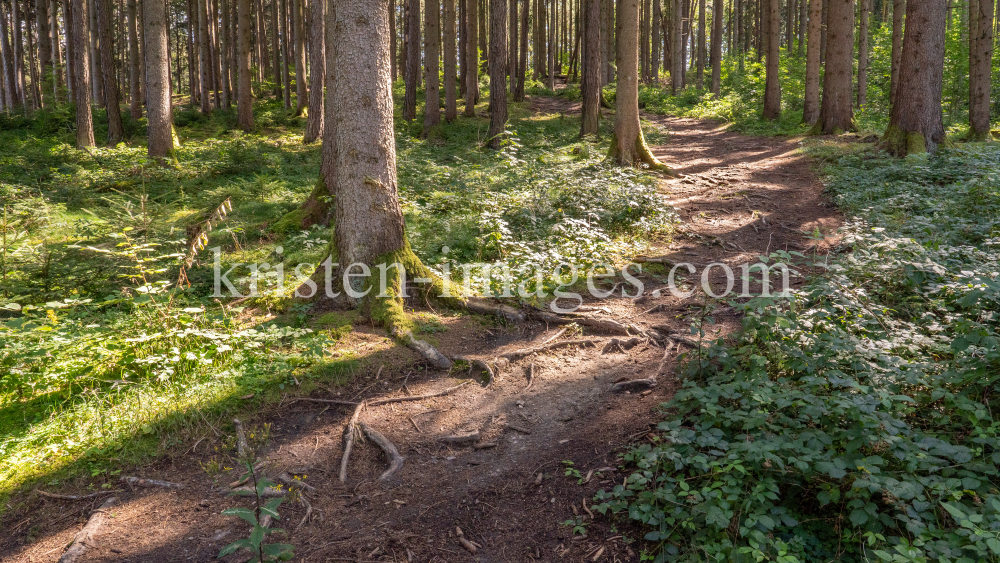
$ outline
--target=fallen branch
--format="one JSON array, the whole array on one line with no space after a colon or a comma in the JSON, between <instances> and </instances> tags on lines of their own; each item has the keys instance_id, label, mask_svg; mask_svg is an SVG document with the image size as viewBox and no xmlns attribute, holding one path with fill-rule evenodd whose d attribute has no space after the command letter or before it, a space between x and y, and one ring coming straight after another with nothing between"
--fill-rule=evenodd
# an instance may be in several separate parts
<instances>
[{"instance_id":1,"label":"fallen branch","mask_svg":"<svg viewBox=\"0 0 1000 563\"><path fill-rule=\"evenodd\" d=\"M306 512L304 516L300 522L295 528L294 532L296 532L309 520L311 516L313 511L312 507L307 498L303 495L299 495L300 500L306 508Z\"/></svg>"},{"instance_id":2,"label":"fallen branch","mask_svg":"<svg viewBox=\"0 0 1000 563\"><path fill-rule=\"evenodd\" d=\"M540 344L541 347L554 341L564 334L567 330L567 328L561 328L557 333Z\"/></svg>"},{"instance_id":3,"label":"fallen branch","mask_svg":"<svg viewBox=\"0 0 1000 563\"><path fill-rule=\"evenodd\" d=\"M647 379L640 379L623 381L615 384L610 387L609 391L614 393L639 389L646 389L655 386L656 380L652 378Z\"/></svg>"},{"instance_id":4,"label":"fallen branch","mask_svg":"<svg viewBox=\"0 0 1000 563\"><path fill-rule=\"evenodd\" d=\"M528 367L526 375L528 383L526 387L521 391L527 391L532 386L534 377L535 364L533 361Z\"/></svg>"},{"instance_id":5,"label":"fallen branch","mask_svg":"<svg viewBox=\"0 0 1000 563\"><path fill-rule=\"evenodd\" d=\"M274 498L285 497L289 491L284 489L279 489L271 487L267 487L260 494L260 498ZM240 495L245 492L248 495L252 495L256 494L256 490L253 487L245 486L231 489L227 491L221 491L228 496L233 494Z\"/></svg>"},{"instance_id":6,"label":"fallen branch","mask_svg":"<svg viewBox=\"0 0 1000 563\"><path fill-rule=\"evenodd\" d=\"M344 431L344 449L341 462L339 478L342 483L346 482L347 474L348 461L353 448L354 443L357 430L358 419L361 411L366 403L362 402L357 404L355 410Z\"/></svg>"},{"instance_id":7,"label":"fallen branch","mask_svg":"<svg viewBox=\"0 0 1000 563\"><path fill-rule=\"evenodd\" d=\"M398 450L386 437L363 422L360 422L360 427L366 436L375 443L383 450L390 461L390 467L379 477L379 481L385 481L392 477L403 465L405 459L400 454Z\"/></svg>"},{"instance_id":8,"label":"fallen branch","mask_svg":"<svg viewBox=\"0 0 1000 563\"><path fill-rule=\"evenodd\" d=\"M456 534L458 538L459 543L467 550L472 554L476 554L477 549L474 543L466 539L460 527L456 527Z\"/></svg>"},{"instance_id":9,"label":"fallen branch","mask_svg":"<svg viewBox=\"0 0 1000 563\"><path fill-rule=\"evenodd\" d=\"M245 459L249 456L249 447L243 427L242 423L238 418L233 420L236 431L237 443L237 452L239 457Z\"/></svg>"},{"instance_id":10,"label":"fallen branch","mask_svg":"<svg viewBox=\"0 0 1000 563\"><path fill-rule=\"evenodd\" d=\"M94 537L99 529L103 524L105 520L105 513L119 501L116 497L110 497L97 509L93 511L86 525L77 533L69 547L63 555L58 561L58 563L73 563L86 551L89 546L96 545Z\"/></svg>"},{"instance_id":11,"label":"fallen branch","mask_svg":"<svg viewBox=\"0 0 1000 563\"><path fill-rule=\"evenodd\" d=\"M442 441L447 443L454 444L463 444L476 441L479 439L479 433L480 432L476 431L471 433L462 435L457 435L449 436L442 438Z\"/></svg>"},{"instance_id":12,"label":"fallen branch","mask_svg":"<svg viewBox=\"0 0 1000 563\"><path fill-rule=\"evenodd\" d=\"M528 430L511 424L507 424L506 427L510 429L518 432L524 434L529 435L532 433Z\"/></svg>"},{"instance_id":13,"label":"fallen branch","mask_svg":"<svg viewBox=\"0 0 1000 563\"><path fill-rule=\"evenodd\" d=\"M158 487L172 489L180 489L185 488L183 484L165 481L127 476L122 476L121 481L133 486L146 487Z\"/></svg>"},{"instance_id":14,"label":"fallen branch","mask_svg":"<svg viewBox=\"0 0 1000 563\"><path fill-rule=\"evenodd\" d=\"M606 354L616 348L623 353L627 350L636 346L643 342L643 340L637 337L633 337L627 340L621 340L617 338L612 338L605 346L602 351L602 354Z\"/></svg>"},{"instance_id":15,"label":"fallen branch","mask_svg":"<svg viewBox=\"0 0 1000 563\"><path fill-rule=\"evenodd\" d=\"M49 493L39 489L36 489L36 493L43 497L54 499L75 501L84 500L115 493L120 492L119 490L109 491L102 491L85 495L66 495Z\"/></svg>"},{"instance_id":16,"label":"fallen branch","mask_svg":"<svg viewBox=\"0 0 1000 563\"><path fill-rule=\"evenodd\" d=\"M597 339L581 339L579 340L568 340L555 342L531 348L524 349L504 354L500 356L512 360L519 359L533 354L554 349L577 345L583 346L590 345L594 346L601 341Z\"/></svg>"},{"instance_id":17,"label":"fallen branch","mask_svg":"<svg viewBox=\"0 0 1000 563\"><path fill-rule=\"evenodd\" d=\"M441 396L449 394L459 389L468 383L468 380L458 385L439 391L422 395L391 398L386 398L368 402L368 406L377 406L395 402L401 402L422 400Z\"/></svg>"}]
</instances>

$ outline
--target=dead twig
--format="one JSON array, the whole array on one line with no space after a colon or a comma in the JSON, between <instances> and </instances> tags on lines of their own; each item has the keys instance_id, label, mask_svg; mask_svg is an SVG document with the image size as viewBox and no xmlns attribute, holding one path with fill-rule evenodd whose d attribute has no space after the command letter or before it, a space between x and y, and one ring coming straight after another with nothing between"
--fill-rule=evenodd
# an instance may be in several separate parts
<instances>
[{"instance_id":1,"label":"dead twig","mask_svg":"<svg viewBox=\"0 0 1000 563\"><path fill-rule=\"evenodd\" d=\"M236 431L237 441L237 452L240 458L246 459L248 456L250 451L242 423L238 418L233 420Z\"/></svg>"},{"instance_id":2,"label":"dead twig","mask_svg":"<svg viewBox=\"0 0 1000 563\"><path fill-rule=\"evenodd\" d=\"M172 489L180 489L185 488L183 484L165 481L127 476L122 476L121 481L133 486L146 487L158 487Z\"/></svg>"},{"instance_id":3,"label":"dead twig","mask_svg":"<svg viewBox=\"0 0 1000 563\"><path fill-rule=\"evenodd\" d=\"M308 500L304 495L299 495L301 501L306 508L306 512L304 516L300 522L296 527L294 532L296 532L309 520L312 515L313 510L311 505Z\"/></svg>"},{"instance_id":4,"label":"dead twig","mask_svg":"<svg viewBox=\"0 0 1000 563\"><path fill-rule=\"evenodd\" d=\"M478 440L480 435L478 431L473 432L468 434L448 436L441 439L441 441L451 444L464 444L476 441Z\"/></svg>"},{"instance_id":5,"label":"dead twig","mask_svg":"<svg viewBox=\"0 0 1000 563\"><path fill-rule=\"evenodd\" d=\"M459 543L467 550L472 554L476 554L477 550L476 545L465 538L463 533L460 527L456 527L456 534L458 538Z\"/></svg>"},{"instance_id":6,"label":"dead twig","mask_svg":"<svg viewBox=\"0 0 1000 563\"><path fill-rule=\"evenodd\" d=\"M86 551L89 546L95 545L94 537L99 529L103 524L105 520L105 515L119 500L115 497L110 497L97 509L93 511L87 523L82 530L76 534L73 541L57 563L73 563Z\"/></svg>"},{"instance_id":7,"label":"dead twig","mask_svg":"<svg viewBox=\"0 0 1000 563\"><path fill-rule=\"evenodd\" d=\"M39 489L36 489L36 493L43 497L54 499L74 501L85 500L105 495L121 492L120 490L106 491L102 491L85 495L66 495L49 493Z\"/></svg>"}]
</instances>

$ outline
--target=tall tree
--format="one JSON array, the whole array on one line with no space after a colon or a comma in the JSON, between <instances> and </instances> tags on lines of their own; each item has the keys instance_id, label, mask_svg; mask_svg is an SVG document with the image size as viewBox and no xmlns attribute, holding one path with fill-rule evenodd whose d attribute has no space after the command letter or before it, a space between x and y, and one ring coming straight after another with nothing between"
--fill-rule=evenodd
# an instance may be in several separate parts
<instances>
[{"instance_id":1,"label":"tall tree","mask_svg":"<svg viewBox=\"0 0 1000 563\"><path fill-rule=\"evenodd\" d=\"M41 102L43 107L51 107L53 100L53 92L54 70L52 63L52 46L49 28L49 0L35 0L35 5L38 59L40 66L40 82ZM87 24L84 23L81 28L85 32ZM86 37L85 33L80 37Z\"/></svg>"},{"instance_id":2,"label":"tall tree","mask_svg":"<svg viewBox=\"0 0 1000 563\"><path fill-rule=\"evenodd\" d=\"M711 64L712 68L711 91L718 98L721 94L721 71L722 49L722 40L724 33L724 4L723 0L714 0L713 5L713 21L711 43Z\"/></svg>"},{"instance_id":3,"label":"tall tree","mask_svg":"<svg viewBox=\"0 0 1000 563\"><path fill-rule=\"evenodd\" d=\"M517 82L512 98L516 102L520 102L524 100L525 90L525 83L527 68L528 35L529 27L529 12L530 0L520 0L522 6L520 14L520 26L519 56ZM515 2L519 0L511 0Z\"/></svg>"},{"instance_id":4,"label":"tall tree","mask_svg":"<svg viewBox=\"0 0 1000 563\"><path fill-rule=\"evenodd\" d=\"M440 0L425 0L425 40L424 49L425 89L425 114L423 134L426 136L433 135L441 123L440 106L439 68L440 16Z\"/></svg>"},{"instance_id":5,"label":"tall tree","mask_svg":"<svg viewBox=\"0 0 1000 563\"><path fill-rule=\"evenodd\" d=\"M780 79L780 0L764 0L766 10L764 14L766 30L766 73L763 118L769 120L776 120L780 118L781 108Z\"/></svg>"},{"instance_id":6,"label":"tall tree","mask_svg":"<svg viewBox=\"0 0 1000 563\"><path fill-rule=\"evenodd\" d=\"M648 148L640 124L638 106L638 54L639 0L621 0L616 20L616 63L618 78L614 132L611 139L609 157L614 159L619 165L634 166L647 165L654 169L669 171L667 167L658 161Z\"/></svg>"},{"instance_id":7,"label":"tall tree","mask_svg":"<svg viewBox=\"0 0 1000 563\"><path fill-rule=\"evenodd\" d=\"M457 117L456 70L456 21L455 0L444 0L443 25L443 61L444 67L443 74L445 94L445 120L452 123ZM516 0L511 0L516 4Z\"/></svg>"},{"instance_id":8,"label":"tall tree","mask_svg":"<svg viewBox=\"0 0 1000 563\"><path fill-rule=\"evenodd\" d=\"M977 141L987 140L990 135L990 106L992 55L993 48L994 0L970 0L970 36L969 117L970 127L968 138Z\"/></svg>"},{"instance_id":9,"label":"tall tree","mask_svg":"<svg viewBox=\"0 0 1000 563\"><path fill-rule=\"evenodd\" d=\"M892 28L891 53L890 104L895 103L897 88L898 90L900 60L902 55L903 26L906 9L906 0L892 0Z\"/></svg>"},{"instance_id":10,"label":"tall tree","mask_svg":"<svg viewBox=\"0 0 1000 563\"><path fill-rule=\"evenodd\" d=\"M108 120L108 145L114 147L121 141L124 135L124 129L121 117L120 104L120 96L115 71L111 45L111 0L95 0L94 4L97 11L97 18L99 29L101 54L103 63L102 68L102 73ZM102 78L94 77L95 81Z\"/></svg>"},{"instance_id":11,"label":"tall tree","mask_svg":"<svg viewBox=\"0 0 1000 563\"><path fill-rule=\"evenodd\" d=\"M0 0L0 59L3 63L4 79L4 83L8 102L12 110L21 105L20 95L18 91L18 83L16 77L14 56L8 31L7 9L5 0Z\"/></svg>"},{"instance_id":12,"label":"tall tree","mask_svg":"<svg viewBox=\"0 0 1000 563\"><path fill-rule=\"evenodd\" d=\"M857 86L857 107L861 108L867 104L867 83L869 30L869 15L871 4L871 0L859 0L859 6L860 18L858 44L858 63Z\"/></svg>"},{"instance_id":13,"label":"tall tree","mask_svg":"<svg viewBox=\"0 0 1000 563\"><path fill-rule=\"evenodd\" d=\"M219 61L221 76L220 86L222 94L222 99L221 103L223 108L228 110L231 106L231 71L232 63L231 48L232 44L231 21L231 5L230 0L221 0L221 29L219 35L220 51L216 54ZM262 36L259 41L266 42L266 37Z\"/></svg>"},{"instance_id":14,"label":"tall tree","mask_svg":"<svg viewBox=\"0 0 1000 563\"><path fill-rule=\"evenodd\" d=\"M238 32L237 43L238 52L236 62L238 78L237 107L237 115L238 123L243 130L248 132L254 128L254 118L252 109L253 95L251 88L251 68L250 61L253 29L251 17L252 11L251 0L237 0L237 28Z\"/></svg>"},{"instance_id":15,"label":"tall tree","mask_svg":"<svg viewBox=\"0 0 1000 563\"><path fill-rule=\"evenodd\" d=\"M697 39L698 43L696 57L697 57L696 66L696 82L699 89L703 88L705 62L706 58L705 48L706 42L706 35L705 31L706 23L706 0L698 0L698 30ZM777 2L780 0L763 0Z\"/></svg>"},{"instance_id":16,"label":"tall tree","mask_svg":"<svg viewBox=\"0 0 1000 563\"><path fill-rule=\"evenodd\" d=\"M137 21L137 0L128 0L127 4L128 16L127 20L129 49L129 76L130 110L133 119L139 119L142 115L142 97L141 88L142 80L140 72L140 58Z\"/></svg>"},{"instance_id":17,"label":"tall tree","mask_svg":"<svg viewBox=\"0 0 1000 563\"><path fill-rule=\"evenodd\" d=\"M207 0L195 0L198 20L198 61L200 72L201 96L201 113L206 114L211 113L211 92L213 83L211 57L209 49L209 35L208 30L209 22L207 12Z\"/></svg>"},{"instance_id":18,"label":"tall tree","mask_svg":"<svg viewBox=\"0 0 1000 563\"><path fill-rule=\"evenodd\" d=\"M291 109L291 79L289 49L291 41L289 34L289 5L292 0L277 0L279 13L281 42L281 58L282 76L283 102L285 109Z\"/></svg>"},{"instance_id":19,"label":"tall tree","mask_svg":"<svg viewBox=\"0 0 1000 563\"><path fill-rule=\"evenodd\" d=\"M466 17L467 21L465 29L466 35L467 74L466 95L466 102L464 112L465 117L475 117L475 105L478 100L479 91L478 62L478 0L467 0Z\"/></svg>"},{"instance_id":20,"label":"tall tree","mask_svg":"<svg viewBox=\"0 0 1000 563\"><path fill-rule=\"evenodd\" d=\"M324 104L325 62L326 58L325 49L325 7L328 0L310 0L309 23L310 32L309 39L310 74L309 109L303 142L308 144L314 142L320 135L324 120Z\"/></svg>"},{"instance_id":21,"label":"tall tree","mask_svg":"<svg viewBox=\"0 0 1000 563\"><path fill-rule=\"evenodd\" d=\"M542 0L543 7L546 1L549 1L548 31L547 35L548 39L547 43L547 69L546 73L547 83L548 90L555 90L556 59L555 56L555 45L557 38L555 26L556 18L555 12L556 0Z\"/></svg>"},{"instance_id":22,"label":"tall tree","mask_svg":"<svg viewBox=\"0 0 1000 563\"><path fill-rule=\"evenodd\" d=\"M273 60L272 64L273 70L274 94L276 98L283 98L282 61L281 50L279 46L280 34L280 25L278 15L279 0L271 0L270 4L271 8L271 30L272 54Z\"/></svg>"},{"instance_id":23,"label":"tall tree","mask_svg":"<svg viewBox=\"0 0 1000 563\"><path fill-rule=\"evenodd\" d=\"M166 7L164 2L143 0L142 4L145 45L144 51L146 62L146 100L148 120L148 153L150 157L162 158L170 155L174 149L172 125L172 110L170 96L169 56L168 49ZM82 91L87 89L81 85L78 89ZM78 49L81 53L86 49Z\"/></svg>"},{"instance_id":24,"label":"tall tree","mask_svg":"<svg viewBox=\"0 0 1000 563\"><path fill-rule=\"evenodd\" d=\"M303 0L291 0L291 5L293 13L292 17L295 63L296 96L297 102L296 104L295 115L301 115L302 111L308 106L308 98L306 74L305 36L303 18Z\"/></svg>"},{"instance_id":25,"label":"tall tree","mask_svg":"<svg viewBox=\"0 0 1000 563\"><path fill-rule=\"evenodd\" d=\"M31 96L26 87L25 77L26 73L24 67L24 47L22 31L22 21L24 21L21 6L21 0L12 0L12 12L13 31L12 35L13 43L13 52L15 60L15 78L20 95L21 103L27 107L31 107ZM23 22L30 25L30 22Z\"/></svg>"},{"instance_id":26,"label":"tall tree","mask_svg":"<svg viewBox=\"0 0 1000 563\"><path fill-rule=\"evenodd\" d=\"M410 121L416 118L416 98L419 80L420 64L420 0L407 0L405 35L407 55L406 67L404 75L405 89L404 98L403 119Z\"/></svg>"},{"instance_id":27,"label":"tall tree","mask_svg":"<svg viewBox=\"0 0 1000 563\"><path fill-rule=\"evenodd\" d=\"M90 71L89 51L85 48L75 49L76 61L75 59L77 85L75 96L77 107L76 131L77 145L81 147L91 147L95 146L91 106ZM86 23L88 19L86 0L73 0L74 22L75 27L74 34L78 37L86 37Z\"/></svg>"},{"instance_id":28,"label":"tall tree","mask_svg":"<svg viewBox=\"0 0 1000 563\"><path fill-rule=\"evenodd\" d=\"M490 43L488 57L490 80L490 125L487 136L489 148L497 149L501 147L508 118L506 78L507 37L506 30L507 7L506 0L489 0Z\"/></svg>"},{"instance_id":29,"label":"tall tree","mask_svg":"<svg viewBox=\"0 0 1000 563\"><path fill-rule=\"evenodd\" d=\"M672 56L671 81L672 93L676 95L684 86L684 78L685 68L683 56L683 19L682 14L683 4L683 0L667 0L672 2L672 24L671 35L672 45L671 50Z\"/></svg>"},{"instance_id":30,"label":"tall tree","mask_svg":"<svg viewBox=\"0 0 1000 563\"><path fill-rule=\"evenodd\" d=\"M819 117L820 107L820 92L819 88L820 68L820 36L822 32L821 24L823 0L802 0L809 2L806 73L805 78L805 91L802 123L813 125Z\"/></svg>"},{"instance_id":31,"label":"tall tree","mask_svg":"<svg viewBox=\"0 0 1000 563\"><path fill-rule=\"evenodd\" d=\"M827 27L827 51L821 110L815 125L811 132L815 134L836 134L855 129L853 118L852 82L853 72L853 46L854 0L829 0Z\"/></svg>"},{"instance_id":32,"label":"tall tree","mask_svg":"<svg viewBox=\"0 0 1000 563\"><path fill-rule=\"evenodd\" d=\"M601 89L601 71L600 0L583 0L583 6L581 22L583 30L582 71L581 91L582 97L582 105L581 136L598 134L599 128Z\"/></svg>"},{"instance_id":33,"label":"tall tree","mask_svg":"<svg viewBox=\"0 0 1000 563\"><path fill-rule=\"evenodd\" d=\"M882 140L884 146L890 153L900 156L917 153L934 152L939 145L945 141L942 108L943 71L945 50L946 0L911 0L906 6L906 28L903 43L897 96L890 113L890 121Z\"/></svg>"}]
</instances>

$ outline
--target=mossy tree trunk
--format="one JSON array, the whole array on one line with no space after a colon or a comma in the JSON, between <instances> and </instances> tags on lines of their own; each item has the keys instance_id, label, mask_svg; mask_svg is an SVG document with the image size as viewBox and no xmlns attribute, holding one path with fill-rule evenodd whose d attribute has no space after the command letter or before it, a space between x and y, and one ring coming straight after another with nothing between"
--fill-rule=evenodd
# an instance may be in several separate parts
<instances>
[{"instance_id":1,"label":"mossy tree trunk","mask_svg":"<svg viewBox=\"0 0 1000 563\"><path fill-rule=\"evenodd\" d=\"M618 75L614 131L608 156L621 165L632 166L648 165L652 169L669 171L668 167L659 162L649 149L646 143L641 129L638 106L638 62L639 0L622 0L616 23L617 48L616 57L617 76Z\"/></svg>"},{"instance_id":2,"label":"mossy tree trunk","mask_svg":"<svg viewBox=\"0 0 1000 563\"><path fill-rule=\"evenodd\" d=\"M898 88L895 102L890 113L890 121L883 138L883 146L891 153L898 156L934 151L945 139L941 101L942 97L946 15L946 0L922 0L908 2L906 14L906 31L904 36Z\"/></svg>"}]
</instances>

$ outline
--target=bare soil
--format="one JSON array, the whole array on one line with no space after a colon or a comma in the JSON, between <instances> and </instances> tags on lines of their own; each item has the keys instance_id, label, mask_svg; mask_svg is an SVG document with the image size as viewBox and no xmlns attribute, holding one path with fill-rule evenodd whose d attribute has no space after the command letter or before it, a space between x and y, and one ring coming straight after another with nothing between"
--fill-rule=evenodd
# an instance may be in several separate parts
<instances>
[{"instance_id":1,"label":"bare soil","mask_svg":"<svg viewBox=\"0 0 1000 563\"><path fill-rule=\"evenodd\" d=\"M403 468L386 484L377 481L387 462L370 441L356 444L345 485L338 480L343 431L352 407L294 401L295 390L248 425L256 433L268 422L272 431L262 453L270 475L293 470L317 490L308 494L314 517L295 531L306 510L298 501L285 501L280 510L298 561L483 561L637 561L642 545L639 529L598 516L593 521L582 504L598 490L623 481L617 455L629 444L645 438L661 418L658 408L680 384L674 373L677 354L644 343L625 352L601 350L609 335L586 334L603 340L599 347L567 347L512 362L489 388L473 373L426 370L411 351L394 345L381 330L359 324L347 343L374 359L344 388L314 391L314 398L357 400L430 393L473 379L459 391L442 397L366 408L360 418L387 436L406 458ZM647 255L703 266L717 261L735 266L779 249L820 255L832 250L841 219L823 195L810 161L798 152L799 139L750 137L728 132L717 123L667 117L643 116L669 132L669 143L654 147L655 155L683 176L663 180L661 188L684 221L675 238ZM225 508L251 505L245 498L228 497L221 491L239 471L213 471L213 461L231 467L232 438L214 430L231 426L227 420L214 420L204 434L136 472L138 476L182 483L183 489L117 487L121 504L114 509L81 561L152 562L213 561L222 546L248 535L249 527L239 519L219 515ZM103 498L74 501L55 500L27 493L0 523L0 561L19 562L56 562ZM538 323L494 326L488 319L464 316L449 318L446 331L431 336L445 355L459 354L491 361L502 353L534 346L555 335L558 328ZM684 333L702 298L652 297L651 290L667 286L663 269L642 277L647 286L643 299L613 297L596 304L608 310L592 314L644 327L664 325L675 332ZM579 114L579 106L557 98L532 99L535 112ZM610 393L609 386L621 379L655 378L651 392ZM740 319L723 307L708 335L725 335L738 328ZM576 515L591 524L582 539L561 523ZM457 526L480 547L474 556L461 546L455 534ZM477 431L480 438L468 444L448 444L442 438ZM595 470L588 484L565 474L565 460L584 476ZM722 289L725 277L717 267L710 277ZM73 483L51 492L74 494ZM532 363L535 375L529 388L526 373ZM230 556L227 561L245 561L246 554Z\"/></svg>"}]
</instances>

